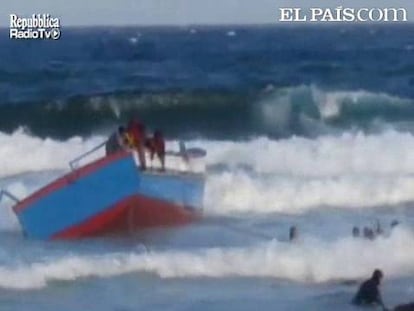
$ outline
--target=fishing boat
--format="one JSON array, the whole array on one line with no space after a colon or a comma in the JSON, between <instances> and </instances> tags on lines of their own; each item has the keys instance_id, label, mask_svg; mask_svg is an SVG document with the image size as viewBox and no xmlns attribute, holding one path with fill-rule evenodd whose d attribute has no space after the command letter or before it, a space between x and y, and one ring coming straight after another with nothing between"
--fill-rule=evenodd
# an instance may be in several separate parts
<instances>
[{"instance_id":1,"label":"fishing boat","mask_svg":"<svg viewBox=\"0 0 414 311\"><path fill-rule=\"evenodd\" d=\"M107 156L103 156L82 166L79 163L105 145L101 144L70 162L70 172L54 181L25 198L20 200L10 192L3 190L0 195L7 196L16 202L13 209L20 223L26 237L38 239L73 239L110 234L128 233L139 228L166 226L185 224L199 218L202 212L205 177L203 169L194 169L190 162L203 157L206 153L201 149L197 148L176 152L169 152L166 158L166 169L162 171L157 168L141 170L135 152L121 151ZM174 163L174 167L169 167L167 163ZM182 162L182 166L177 165L177 161Z\"/></svg>"}]
</instances>

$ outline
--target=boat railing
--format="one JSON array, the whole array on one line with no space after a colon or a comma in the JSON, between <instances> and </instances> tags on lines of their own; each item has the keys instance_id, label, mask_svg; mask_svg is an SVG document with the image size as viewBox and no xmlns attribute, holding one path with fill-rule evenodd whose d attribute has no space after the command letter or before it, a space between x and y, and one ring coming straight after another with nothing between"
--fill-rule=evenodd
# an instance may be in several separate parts
<instances>
[{"instance_id":1,"label":"boat railing","mask_svg":"<svg viewBox=\"0 0 414 311\"><path fill-rule=\"evenodd\" d=\"M0 192L0 202L1 202L3 197L7 197L16 203L19 203L20 201L17 197L7 190L1 189Z\"/></svg>"},{"instance_id":2,"label":"boat railing","mask_svg":"<svg viewBox=\"0 0 414 311\"><path fill-rule=\"evenodd\" d=\"M192 153L197 152L205 152L203 149L197 148L186 149L184 142L179 142L179 151L166 151L166 170L174 170L192 172L201 172L205 170L205 162L201 159L204 155L197 157L192 156ZM106 143L106 140L100 144L87 151L70 161L69 164L71 171L75 171L79 166L80 161L104 147ZM161 168L160 162L158 166L155 161L150 160L148 151L145 154L146 158L146 162L149 163L151 168L156 169ZM139 159L137 152L134 150L130 150L137 166L139 166Z\"/></svg>"},{"instance_id":3,"label":"boat railing","mask_svg":"<svg viewBox=\"0 0 414 311\"><path fill-rule=\"evenodd\" d=\"M104 147L107 141L105 141L100 144L96 146L88 151L82 154L69 162L69 165L72 171L76 170L79 165L79 162L88 156L94 153L103 147Z\"/></svg>"},{"instance_id":4,"label":"boat railing","mask_svg":"<svg viewBox=\"0 0 414 311\"><path fill-rule=\"evenodd\" d=\"M177 171L185 173L203 173L205 170L205 159L202 157L195 157L187 156L181 153L167 152L166 155L165 165L167 170Z\"/></svg>"}]
</instances>

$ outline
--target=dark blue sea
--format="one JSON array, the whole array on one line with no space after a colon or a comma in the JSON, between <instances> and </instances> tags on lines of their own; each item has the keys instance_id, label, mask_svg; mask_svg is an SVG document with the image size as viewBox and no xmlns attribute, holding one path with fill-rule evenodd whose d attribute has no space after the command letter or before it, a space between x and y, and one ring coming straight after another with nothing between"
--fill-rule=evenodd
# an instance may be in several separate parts
<instances>
[{"instance_id":1,"label":"dark blue sea","mask_svg":"<svg viewBox=\"0 0 414 311\"><path fill-rule=\"evenodd\" d=\"M0 202L0 310L98 310L107 311L158 310L358 310L349 304L359 283L379 267L384 273L382 292L385 303L391 306L414 299L414 24L340 25L306 26L248 26L127 27L61 28L62 36L58 41L9 40L7 28L0 30L0 186L22 199L67 171L69 161L104 141L113 130L133 117L140 118L149 130L160 129L165 133L168 148L175 149L179 140L207 150L204 216L201 221L184 227L141 231L125 237L107 237L78 241L37 241L25 239L7 198ZM373 240L351 237L352 226L376 228L379 223L383 232ZM294 243L288 242L288 229L296 225L300 236ZM395 219L400 223L393 230L390 225Z\"/></svg>"}]
</instances>

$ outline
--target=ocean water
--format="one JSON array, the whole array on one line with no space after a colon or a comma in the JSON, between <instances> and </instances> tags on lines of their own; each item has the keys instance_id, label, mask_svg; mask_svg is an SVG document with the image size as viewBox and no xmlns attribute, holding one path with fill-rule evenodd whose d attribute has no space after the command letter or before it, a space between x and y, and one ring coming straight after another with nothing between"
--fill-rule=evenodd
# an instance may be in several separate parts
<instances>
[{"instance_id":1,"label":"ocean water","mask_svg":"<svg viewBox=\"0 0 414 311\"><path fill-rule=\"evenodd\" d=\"M25 239L6 199L0 203L0 310L232 310L355 310L350 302L360 282L379 267L385 274L382 290L384 301L390 306L414 300L414 49L413 24L402 25L221 27L131 28L63 28L61 40L55 42L13 41L8 39L6 30L0 30L0 186L23 198L67 171L69 160L101 143L112 130L132 116L139 116L149 129L162 128L168 138L167 147L174 149L179 139L208 150L203 220L184 227L139 231L125 237L106 237L76 241L41 241ZM352 226L375 226L379 221L385 233L373 241L351 237ZM288 232L291 225L298 226L299 238L293 243L288 243ZM394 219L401 223L393 229L389 226Z\"/></svg>"}]
</instances>

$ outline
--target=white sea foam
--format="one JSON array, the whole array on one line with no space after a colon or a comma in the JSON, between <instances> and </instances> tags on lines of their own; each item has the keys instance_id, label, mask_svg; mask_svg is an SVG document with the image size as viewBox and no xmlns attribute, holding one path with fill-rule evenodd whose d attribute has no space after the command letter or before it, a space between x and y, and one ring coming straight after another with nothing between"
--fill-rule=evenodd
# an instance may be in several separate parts
<instances>
[{"instance_id":1,"label":"white sea foam","mask_svg":"<svg viewBox=\"0 0 414 311\"><path fill-rule=\"evenodd\" d=\"M296 213L326 205L344 208L354 208L371 207L379 205L392 205L414 201L414 138L411 134L389 131L376 135L370 135L346 133L339 136L324 136L313 140L295 137L277 141L266 138L258 138L242 142L196 141L192 142L188 145L202 147L208 150L207 163L212 167L223 163L227 169L208 172L205 199L206 213L254 212L259 213L275 212ZM50 177L39 174L39 178L29 182L22 173L33 171L42 172L53 169L67 170L69 160L90 149L102 141L103 137L96 136L89 139L74 138L66 141L59 141L29 136L20 130L10 135L0 133L0 175L3 179L0 186L11 191L20 197L26 196L50 181ZM16 175L15 179L5 182L5 176ZM168 148L176 148L177 142L168 142ZM247 172L243 167L251 168ZM7 222L8 215L3 215Z\"/></svg>"},{"instance_id":2,"label":"white sea foam","mask_svg":"<svg viewBox=\"0 0 414 311\"><path fill-rule=\"evenodd\" d=\"M346 208L372 207L379 205L392 205L414 201L414 157L414 137L410 134L390 131L376 135L370 135L345 133L339 136L324 136L313 140L294 137L289 139L276 141L265 138L260 138L244 143L227 142L217 143L209 142L204 144L209 152L209 164L223 163L230 168L226 171L209 174L206 190L206 212L222 213L241 212L279 212L296 213L325 205ZM248 166L254 172L239 169Z\"/></svg>"},{"instance_id":3,"label":"white sea foam","mask_svg":"<svg viewBox=\"0 0 414 311\"><path fill-rule=\"evenodd\" d=\"M369 277L375 267L386 271L386 278L392 277L414 275L414 265L413 232L398 227L389 238L379 238L373 241L349 238L328 242L307 238L295 243L285 243L274 240L249 247L231 248L213 248L188 251L173 251L138 253L121 253L90 256L66 256L62 258L48 258L40 262L22 263L12 266L0 265L0 286L4 288L25 289L44 287L51 280L70 281L85 277L108 277L135 272L150 272L162 278L210 277L218 278L231 276L250 277L262 277L279 278L302 282L321 282L359 279Z\"/></svg>"},{"instance_id":4,"label":"white sea foam","mask_svg":"<svg viewBox=\"0 0 414 311\"><path fill-rule=\"evenodd\" d=\"M363 90L353 91L340 91L324 92L313 87L312 90L312 94L323 118L328 119L340 115L342 107L345 103L352 105L375 105L379 107L387 105L398 106L411 104L411 100L394 96L384 93L374 93Z\"/></svg>"},{"instance_id":5,"label":"white sea foam","mask_svg":"<svg viewBox=\"0 0 414 311\"><path fill-rule=\"evenodd\" d=\"M259 138L246 142L200 142L208 151L208 164L223 163L234 167L241 164L253 167L256 172L273 173L280 175L291 175L303 177L329 177L353 174L392 175L405 175L414 173L414 135L407 133L401 133L390 130L377 135L366 135L362 133L346 133L336 136L321 136L315 139L310 139L297 137L281 140L273 140L266 138Z\"/></svg>"},{"instance_id":6,"label":"white sea foam","mask_svg":"<svg viewBox=\"0 0 414 311\"><path fill-rule=\"evenodd\" d=\"M243 172L229 172L209 177L206 189L205 200L205 213L226 214L237 212L266 213L279 212L295 214L305 212L311 209L323 206L352 209L389 205L394 205L414 201L414 177L400 176L393 177L373 176L347 176L327 178L317 178L277 177L260 178L251 176Z\"/></svg>"},{"instance_id":7,"label":"white sea foam","mask_svg":"<svg viewBox=\"0 0 414 311\"><path fill-rule=\"evenodd\" d=\"M139 39L138 37L131 37L127 40L133 45L136 45L138 43Z\"/></svg>"},{"instance_id":8,"label":"white sea foam","mask_svg":"<svg viewBox=\"0 0 414 311\"><path fill-rule=\"evenodd\" d=\"M207 164L213 165L219 163L224 163L230 166L241 164L250 165L258 172L273 173L283 175L312 176L335 176L353 173L358 174L382 174L397 175L414 173L414 136L408 133L401 133L393 131L388 131L375 135L367 135L360 133L345 133L339 136L323 136L313 139L295 137L278 141L265 138L257 138L246 142L212 141L195 141L189 145L200 146L208 150ZM5 134L0 132L0 177L15 175L26 172L68 168L68 162L72 159L101 143L105 138L100 136L96 136L86 139L78 137L63 141L33 137L20 130L12 134ZM177 142L167 142L170 148L177 149ZM103 149L94 155L103 156Z\"/></svg>"},{"instance_id":9,"label":"white sea foam","mask_svg":"<svg viewBox=\"0 0 414 311\"><path fill-rule=\"evenodd\" d=\"M78 137L75 137L65 141L60 141L47 138L43 139L29 135L20 129L11 134L5 134L0 132L0 178L3 177L31 171L38 171L67 168L70 160L87 151L104 141L103 137L96 136L91 138L86 139ZM99 152L94 156L98 156L104 154Z\"/></svg>"}]
</instances>

